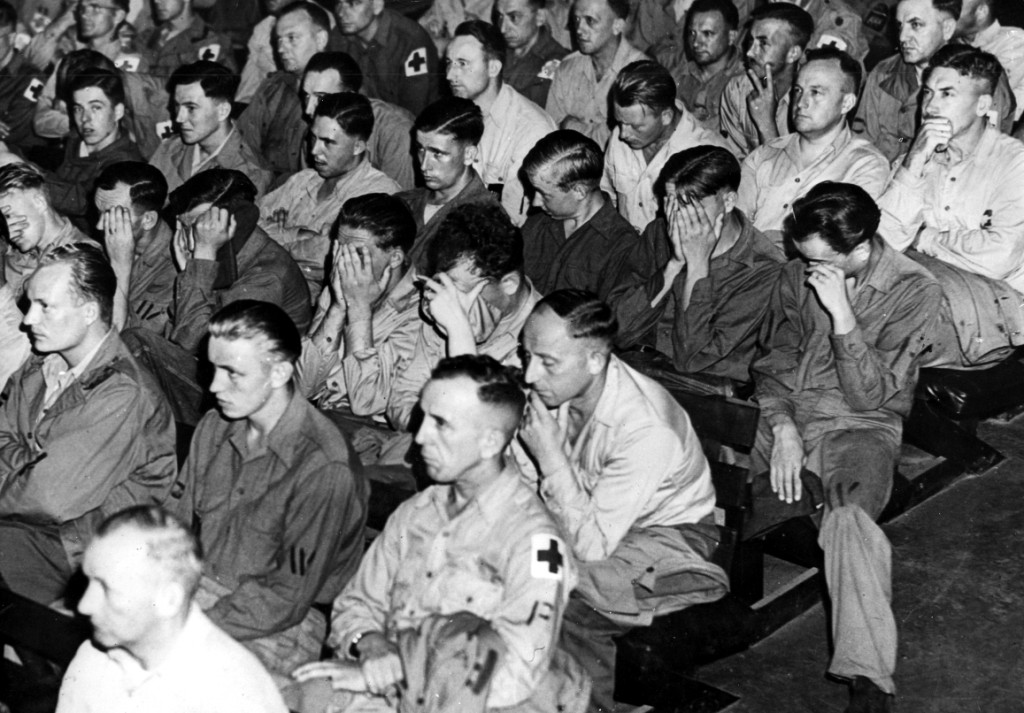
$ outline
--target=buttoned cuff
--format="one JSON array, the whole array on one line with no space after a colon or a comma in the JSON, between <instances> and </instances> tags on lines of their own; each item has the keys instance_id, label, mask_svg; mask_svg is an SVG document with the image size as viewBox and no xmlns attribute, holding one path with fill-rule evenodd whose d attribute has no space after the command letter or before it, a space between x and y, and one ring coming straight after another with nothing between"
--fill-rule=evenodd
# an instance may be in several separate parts
<instances>
[{"instance_id":1,"label":"buttoned cuff","mask_svg":"<svg viewBox=\"0 0 1024 713\"><path fill-rule=\"evenodd\" d=\"M834 356L837 361L855 361L859 360L867 349L864 339L863 333L859 325L847 333L842 335L830 334L830 340Z\"/></svg>"}]
</instances>

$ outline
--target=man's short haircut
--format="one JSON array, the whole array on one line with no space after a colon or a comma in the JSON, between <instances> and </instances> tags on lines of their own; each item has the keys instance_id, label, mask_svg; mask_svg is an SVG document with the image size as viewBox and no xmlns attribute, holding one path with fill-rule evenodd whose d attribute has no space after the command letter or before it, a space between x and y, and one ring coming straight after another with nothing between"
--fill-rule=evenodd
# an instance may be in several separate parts
<instances>
[{"instance_id":1,"label":"man's short haircut","mask_svg":"<svg viewBox=\"0 0 1024 713\"><path fill-rule=\"evenodd\" d=\"M566 191L577 184L581 184L589 191L598 190L604 169L603 152L596 142L575 130L556 130L540 139L523 159L522 170L528 177L532 177L541 169L550 166L556 183L560 190Z\"/></svg>"},{"instance_id":2,"label":"man's short haircut","mask_svg":"<svg viewBox=\"0 0 1024 713\"><path fill-rule=\"evenodd\" d=\"M88 48L71 51L63 57L57 67L55 75L56 82L55 89L56 96L69 105L71 98L69 89L70 81L80 73L101 69L112 71L117 71L116 67L111 59L97 51Z\"/></svg>"},{"instance_id":3,"label":"man's short haircut","mask_svg":"<svg viewBox=\"0 0 1024 713\"><path fill-rule=\"evenodd\" d=\"M428 105L416 118L414 124L414 131L429 133L435 132L449 135L461 143L475 146L479 144L484 130L484 121L480 107L468 99L456 97L445 97Z\"/></svg>"},{"instance_id":4,"label":"man's short haircut","mask_svg":"<svg viewBox=\"0 0 1024 713\"><path fill-rule=\"evenodd\" d=\"M348 53L336 51L334 52L318 52L311 57L304 71L305 76L311 73L321 73L333 70L337 72L344 90L349 92L358 93L363 84L363 74L357 62Z\"/></svg>"},{"instance_id":5,"label":"man's short haircut","mask_svg":"<svg viewBox=\"0 0 1024 713\"><path fill-rule=\"evenodd\" d=\"M821 47L810 49L805 52L804 66L814 61L837 61L845 80L844 92L859 95L863 77L863 71L860 63L846 52L832 45L826 45Z\"/></svg>"},{"instance_id":6,"label":"man's short haircut","mask_svg":"<svg viewBox=\"0 0 1024 713\"><path fill-rule=\"evenodd\" d=\"M20 163L11 163L0 167L0 195L15 190L21 191L30 190L43 190L46 182L45 176L30 164Z\"/></svg>"},{"instance_id":7,"label":"man's short haircut","mask_svg":"<svg viewBox=\"0 0 1024 713\"><path fill-rule=\"evenodd\" d=\"M111 0L118 10L119 9L127 13L130 11L130 0Z\"/></svg>"},{"instance_id":8,"label":"man's short haircut","mask_svg":"<svg viewBox=\"0 0 1024 713\"><path fill-rule=\"evenodd\" d=\"M325 95L319 102L314 112L314 117L324 117L334 120L346 134L367 141L371 134L374 127L374 117L372 107L368 99L363 95L347 92L343 93Z\"/></svg>"},{"instance_id":9,"label":"man's short haircut","mask_svg":"<svg viewBox=\"0 0 1024 713\"><path fill-rule=\"evenodd\" d=\"M13 28L16 26L18 17L15 8L6 0L0 0L0 28Z\"/></svg>"},{"instance_id":10,"label":"man's short haircut","mask_svg":"<svg viewBox=\"0 0 1024 713\"><path fill-rule=\"evenodd\" d=\"M567 322L567 333L574 339L592 339L598 341L610 351L618 332L618 325L613 309L595 294L589 291L576 289L560 289L552 292L535 305L533 313L537 313L545 307Z\"/></svg>"},{"instance_id":11,"label":"man's short haircut","mask_svg":"<svg viewBox=\"0 0 1024 713\"><path fill-rule=\"evenodd\" d=\"M738 11L734 3L729 0L695 0L691 6L687 14L690 21L698 14L717 12L723 17L727 30L737 30L739 26L739 16Z\"/></svg>"},{"instance_id":12,"label":"man's short haircut","mask_svg":"<svg viewBox=\"0 0 1024 713\"><path fill-rule=\"evenodd\" d=\"M667 194L667 184L672 183L685 194L697 199L702 199L715 195L724 189L733 192L738 191L741 178L741 165L731 152L721 147L710 145L700 145L674 153L667 161L655 185L655 192L661 198Z\"/></svg>"},{"instance_id":13,"label":"man's short haircut","mask_svg":"<svg viewBox=\"0 0 1024 713\"><path fill-rule=\"evenodd\" d=\"M967 45L953 44L946 44L933 54L922 80L926 82L935 68L947 68L955 70L959 75L981 82L985 86L984 94L994 94L1004 69L996 58L991 54Z\"/></svg>"},{"instance_id":14,"label":"man's short haircut","mask_svg":"<svg viewBox=\"0 0 1024 713\"><path fill-rule=\"evenodd\" d=\"M526 395L516 370L504 366L492 357L484 355L461 355L441 359L431 374L431 380L443 380L463 377L468 378L477 384L477 396L480 401L491 406L507 410L509 414L509 422L518 424L522 417L526 402ZM511 430L507 436L512 436Z\"/></svg>"},{"instance_id":15,"label":"man's short haircut","mask_svg":"<svg viewBox=\"0 0 1024 713\"><path fill-rule=\"evenodd\" d=\"M646 106L656 113L675 108L677 86L669 70L654 60L637 60L625 66L617 76L610 90L610 94L613 104L623 108L639 105Z\"/></svg>"},{"instance_id":16,"label":"man's short haircut","mask_svg":"<svg viewBox=\"0 0 1024 713\"><path fill-rule=\"evenodd\" d=\"M137 505L120 511L107 518L97 528L94 541L130 527L139 530L145 537L145 555L163 570L172 581L180 585L186 593L186 604L190 603L199 586L202 574L203 562L200 543L192 531L179 519L160 506L152 505Z\"/></svg>"},{"instance_id":17,"label":"man's short haircut","mask_svg":"<svg viewBox=\"0 0 1024 713\"><path fill-rule=\"evenodd\" d=\"M938 12L949 15L954 20L958 20L962 12L963 3L962 0L932 0L932 7Z\"/></svg>"},{"instance_id":18,"label":"man's short haircut","mask_svg":"<svg viewBox=\"0 0 1024 713\"><path fill-rule=\"evenodd\" d=\"M454 267L463 259L469 260L480 276L497 281L513 272L522 271L523 263L523 245L521 233L513 224L502 207L494 204L466 204L454 208L444 219L438 229L438 236L433 245L434 258L433 263L437 271L445 271Z\"/></svg>"},{"instance_id":19,"label":"man's short haircut","mask_svg":"<svg viewBox=\"0 0 1024 713\"><path fill-rule=\"evenodd\" d=\"M168 185L163 173L153 165L139 161L121 161L106 166L101 172L94 183L96 190L114 190L121 183L129 189L129 197L133 206L142 212L154 211L158 212L162 210L167 199Z\"/></svg>"},{"instance_id":20,"label":"man's short haircut","mask_svg":"<svg viewBox=\"0 0 1024 713\"><path fill-rule=\"evenodd\" d=\"M301 353L301 338L295 324L284 310L279 306L266 302L254 300L238 300L223 307L211 317L208 327L209 336L231 341L243 339L252 340L264 339L268 344L268 351L276 360L289 363L294 365Z\"/></svg>"},{"instance_id":21,"label":"man's short haircut","mask_svg":"<svg viewBox=\"0 0 1024 713\"><path fill-rule=\"evenodd\" d=\"M815 27L813 18L807 11L789 2L773 2L762 6L751 13L751 21L755 22L763 20L777 20L786 23L790 29L790 33L793 44L804 50L814 32Z\"/></svg>"},{"instance_id":22,"label":"man's short haircut","mask_svg":"<svg viewBox=\"0 0 1024 713\"><path fill-rule=\"evenodd\" d=\"M863 188L854 184L826 181L816 185L804 196L795 201L792 208L792 216L786 221L786 232L795 243L801 243L817 235L834 251L843 255L848 254L859 245L872 239L878 230L881 214L875 202Z\"/></svg>"},{"instance_id":23,"label":"man's short haircut","mask_svg":"<svg viewBox=\"0 0 1024 713\"><path fill-rule=\"evenodd\" d=\"M44 254L40 259L36 271L45 267L57 264L66 264L70 267L71 279L70 288L73 294L82 302L94 302L98 305L100 321L108 328L112 325L113 303L117 285L117 278L103 250L95 245L87 243L75 243L60 246Z\"/></svg>"},{"instance_id":24,"label":"man's short haircut","mask_svg":"<svg viewBox=\"0 0 1024 713\"><path fill-rule=\"evenodd\" d=\"M408 208L399 198L383 193L370 193L347 200L343 205L337 220L337 225L367 231L375 237L375 245L382 250L399 249L407 256L412 248L417 230L415 220Z\"/></svg>"},{"instance_id":25,"label":"man's short haircut","mask_svg":"<svg viewBox=\"0 0 1024 713\"><path fill-rule=\"evenodd\" d=\"M632 8L629 0L606 0L609 7L618 19L627 20L630 14Z\"/></svg>"},{"instance_id":26,"label":"man's short haircut","mask_svg":"<svg viewBox=\"0 0 1024 713\"><path fill-rule=\"evenodd\" d=\"M208 203L217 208L233 208L239 203L254 203L258 192L255 186L247 176L239 171L231 169L213 168L194 175L181 186L171 192L168 201L169 214L176 217L188 212L200 204Z\"/></svg>"},{"instance_id":27,"label":"man's short haircut","mask_svg":"<svg viewBox=\"0 0 1024 713\"><path fill-rule=\"evenodd\" d=\"M309 17L316 30L322 30L329 33L331 29L330 19L327 10L318 4L304 0L291 3L282 8L277 15L278 20L289 14L294 12L305 11Z\"/></svg>"},{"instance_id":28,"label":"man's short haircut","mask_svg":"<svg viewBox=\"0 0 1024 713\"><path fill-rule=\"evenodd\" d=\"M124 85L120 75L116 70L98 68L79 73L70 78L68 84L68 97L73 100L74 93L80 90L94 87L100 89L113 105L119 104L126 105Z\"/></svg>"},{"instance_id":29,"label":"man's short haircut","mask_svg":"<svg viewBox=\"0 0 1024 713\"><path fill-rule=\"evenodd\" d=\"M484 56L488 60L496 60L505 65L507 53L507 44L501 32L492 24L481 20L475 19L462 22L456 27L453 37L468 36L476 39L482 44Z\"/></svg>"},{"instance_id":30,"label":"man's short haircut","mask_svg":"<svg viewBox=\"0 0 1024 713\"><path fill-rule=\"evenodd\" d=\"M207 97L221 101L232 102L237 91L241 78L225 66L205 59L188 64L182 65L173 71L167 84L167 89L173 98L176 88L181 85L188 85L198 83Z\"/></svg>"}]
</instances>

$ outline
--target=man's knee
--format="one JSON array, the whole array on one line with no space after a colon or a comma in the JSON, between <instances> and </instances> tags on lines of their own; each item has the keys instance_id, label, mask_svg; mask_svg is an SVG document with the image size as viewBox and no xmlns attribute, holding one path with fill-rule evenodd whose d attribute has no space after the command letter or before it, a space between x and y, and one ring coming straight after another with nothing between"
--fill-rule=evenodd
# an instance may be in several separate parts
<instances>
[{"instance_id":1,"label":"man's knee","mask_svg":"<svg viewBox=\"0 0 1024 713\"><path fill-rule=\"evenodd\" d=\"M877 519L888 502L892 489L893 473L898 447L888 435L871 430L835 431L826 435L821 442L820 473L824 488L826 511L853 505L859 506L872 520Z\"/></svg>"}]
</instances>

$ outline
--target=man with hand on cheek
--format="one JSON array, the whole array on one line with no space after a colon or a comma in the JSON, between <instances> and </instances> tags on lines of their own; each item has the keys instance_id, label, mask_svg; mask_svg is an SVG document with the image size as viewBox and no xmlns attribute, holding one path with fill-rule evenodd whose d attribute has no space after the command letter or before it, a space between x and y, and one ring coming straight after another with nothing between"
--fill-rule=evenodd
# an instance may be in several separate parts
<instances>
[{"instance_id":1,"label":"man with hand on cheek","mask_svg":"<svg viewBox=\"0 0 1024 713\"><path fill-rule=\"evenodd\" d=\"M803 260L788 263L775 287L761 335L762 354L752 366L762 416L752 456L752 471L770 479L770 490L755 483L755 491L791 504L803 500L801 508L781 508L778 520L761 522L756 534L788 518L817 510L827 580L832 600L832 633L834 652L829 673L850 682L851 711L889 711L892 702L896 653L896 626L890 603L891 554L888 540L874 521L888 502L904 418L910 413L921 354L930 345L942 295L935 279L917 263L896 252L876 235L880 215L877 207L862 187L823 181L796 202L786 230ZM825 503L814 502L802 481L804 467L821 478Z\"/></svg>"},{"instance_id":2,"label":"man with hand on cheek","mask_svg":"<svg viewBox=\"0 0 1024 713\"><path fill-rule=\"evenodd\" d=\"M167 322L176 272L171 252L172 230L160 216L167 194L167 181L155 166L135 161L112 163L97 177L94 203L99 219L96 227L103 233L105 250L117 277L113 321L118 329L143 326L158 333Z\"/></svg>"},{"instance_id":3,"label":"man with hand on cheek","mask_svg":"<svg viewBox=\"0 0 1024 713\"><path fill-rule=\"evenodd\" d=\"M416 269L409 265L408 255L416 232L415 220L399 198L380 193L373 193L346 200L338 219L328 284L321 292L315 316L298 365L303 390L320 409L336 414L348 411L357 416L382 417L393 384L411 357L421 328Z\"/></svg>"}]
</instances>

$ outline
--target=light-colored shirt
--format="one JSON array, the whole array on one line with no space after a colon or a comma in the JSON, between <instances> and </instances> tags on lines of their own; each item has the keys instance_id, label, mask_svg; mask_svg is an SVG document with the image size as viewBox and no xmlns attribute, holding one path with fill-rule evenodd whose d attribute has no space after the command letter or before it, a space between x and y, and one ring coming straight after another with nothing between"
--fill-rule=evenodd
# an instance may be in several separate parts
<instances>
[{"instance_id":1,"label":"light-colored shirt","mask_svg":"<svg viewBox=\"0 0 1024 713\"><path fill-rule=\"evenodd\" d=\"M603 148L611 135L608 113L608 93L618 74L626 65L638 60L647 59L646 55L622 38L609 68L599 80L592 57L576 51L565 57L556 70L545 108L559 126L568 117L576 120L564 127L578 130L594 140Z\"/></svg>"},{"instance_id":2,"label":"light-colored shirt","mask_svg":"<svg viewBox=\"0 0 1024 713\"><path fill-rule=\"evenodd\" d=\"M760 135L748 109L747 96L754 90L747 73L739 73L728 81L723 91L720 104L721 134L726 137L727 143L726 147L741 160L761 144ZM777 97L776 127L780 137L789 133L790 93L786 92Z\"/></svg>"},{"instance_id":3,"label":"light-colored shirt","mask_svg":"<svg viewBox=\"0 0 1024 713\"><path fill-rule=\"evenodd\" d=\"M802 165L799 144L800 134L793 133L770 141L752 152L742 163L742 178L738 193L737 206L749 217L755 228L770 235L775 242L781 244L781 232L785 218L790 213L793 202L816 185L825 181L835 181L855 184L863 188L875 201L882 194L890 174L889 165L883 154L866 139L855 137L848 127L844 127L829 147L807 167Z\"/></svg>"},{"instance_id":4,"label":"light-colored shirt","mask_svg":"<svg viewBox=\"0 0 1024 713\"><path fill-rule=\"evenodd\" d=\"M669 138L648 163L645 159L642 150L633 149L621 141L619 126L614 129L605 154L605 165L601 185L602 190L615 198L619 212L640 232L657 216L658 202L654 192L654 185L669 158L679 151L704 144L724 146L723 138L702 127L681 103L677 102L676 107L680 114L678 124Z\"/></svg>"},{"instance_id":5,"label":"light-colored shirt","mask_svg":"<svg viewBox=\"0 0 1024 713\"><path fill-rule=\"evenodd\" d=\"M529 205L518 174L526 155L540 139L556 129L555 123L545 111L513 89L510 85L504 83L489 111L484 114L484 131L474 166L487 187L501 186L501 203L515 225L520 226L524 223Z\"/></svg>"},{"instance_id":6,"label":"light-colored shirt","mask_svg":"<svg viewBox=\"0 0 1024 713\"><path fill-rule=\"evenodd\" d=\"M302 270L312 295L319 295L323 285L325 262L329 250L331 229L344 203L351 198L377 192L392 194L401 190L399 185L363 159L358 166L341 177L332 192L323 200L317 195L325 180L313 169L305 169L293 175L282 185L258 200L261 216L259 224L269 236L288 251ZM283 230L272 217L280 209L287 210L287 219Z\"/></svg>"},{"instance_id":7,"label":"light-colored shirt","mask_svg":"<svg viewBox=\"0 0 1024 713\"><path fill-rule=\"evenodd\" d=\"M1018 292L1024 293L1024 203L1021 199L1024 182L1024 144L988 126L973 153L964 157L954 156L955 148L931 158L919 179L902 166L897 167L889 186L879 201L882 217L879 232L897 251L911 247L967 271L1006 282Z\"/></svg>"},{"instance_id":8,"label":"light-colored shirt","mask_svg":"<svg viewBox=\"0 0 1024 713\"><path fill-rule=\"evenodd\" d=\"M412 356L422 325L419 310L418 272L411 267L374 311L371 319L373 343L369 348L347 354L344 338L339 339L334 350L321 350L311 339L304 339L299 364L304 393L320 408L327 410L348 407L357 415L374 416L383 414L395 380L405 368ZM315 331L326 315L332 299L329 288L323 288L310 332Z\"/></svg>"},{"instance_id":9,"label":"light-colored shirt","mask_svg":"<svg viewBox=\"0 0 1024 713\"><path fill-rule=\"evenodd\" d=\"M1024 29L1016 27L1004 27L996 19L992 25L979 33L970 44L975 47L994 55L998 60L1003 68L1016 101L1015 120L1019 120L1024 112Z\"/></svg>"},{"instance_id":10,"label":"light-colored shirt","mask_svg":"<svg viewBox=\"0 0 1024 713\"><path fill-rule=\"evenodd\" d=\"M611 355L604 387L594 411L572 443L566 437L563 447L569 461L569 468L541 474L540 491L542 498L569 537L576 557L585 562L609 558L629 529L692 524L711 514L715 506L715 493L707 460L686 413L664 388ZM525 477L536 484L538 472L517 443L513 450ZM568 402L553 413L565 434L569 416Z\"/></svg>"},{"instance_id":11,"label":"light-colored shirt","mask_svg":"<svg viewBox=\"0 0 1024 713\"><path fill-rule=\"evenodd\" d=\"M383 532L370 546L354 578L335 601L329 643L345 656L355 638L366 632L381 632L393 643L401 629L416 628L427 616L467 611L488 621L508 648L494 671L486 702L487 711L513 705L528 699L547 672L556 649L560 617L576 580L574 563L554 521L535 494L523 483L511 465L452 517L446 510L452 496L451 485L435 485L405 501L391 516Z\"/></svg>"},{"instance_id":12,"label":"light-colored shirt","mask_svg":"<svg viewBox=\"0 0 1024 713\"><path fill-rule=\"evenodd\" d=\"M273 713L283 713L287 710L273 681L254 656L213 624L194 604L185 624L166 659L148 671L131 655L117 647L103 652L88 641L82 644L64 676L57 707L58 713Z\"/></svg>"}]
</instances>

